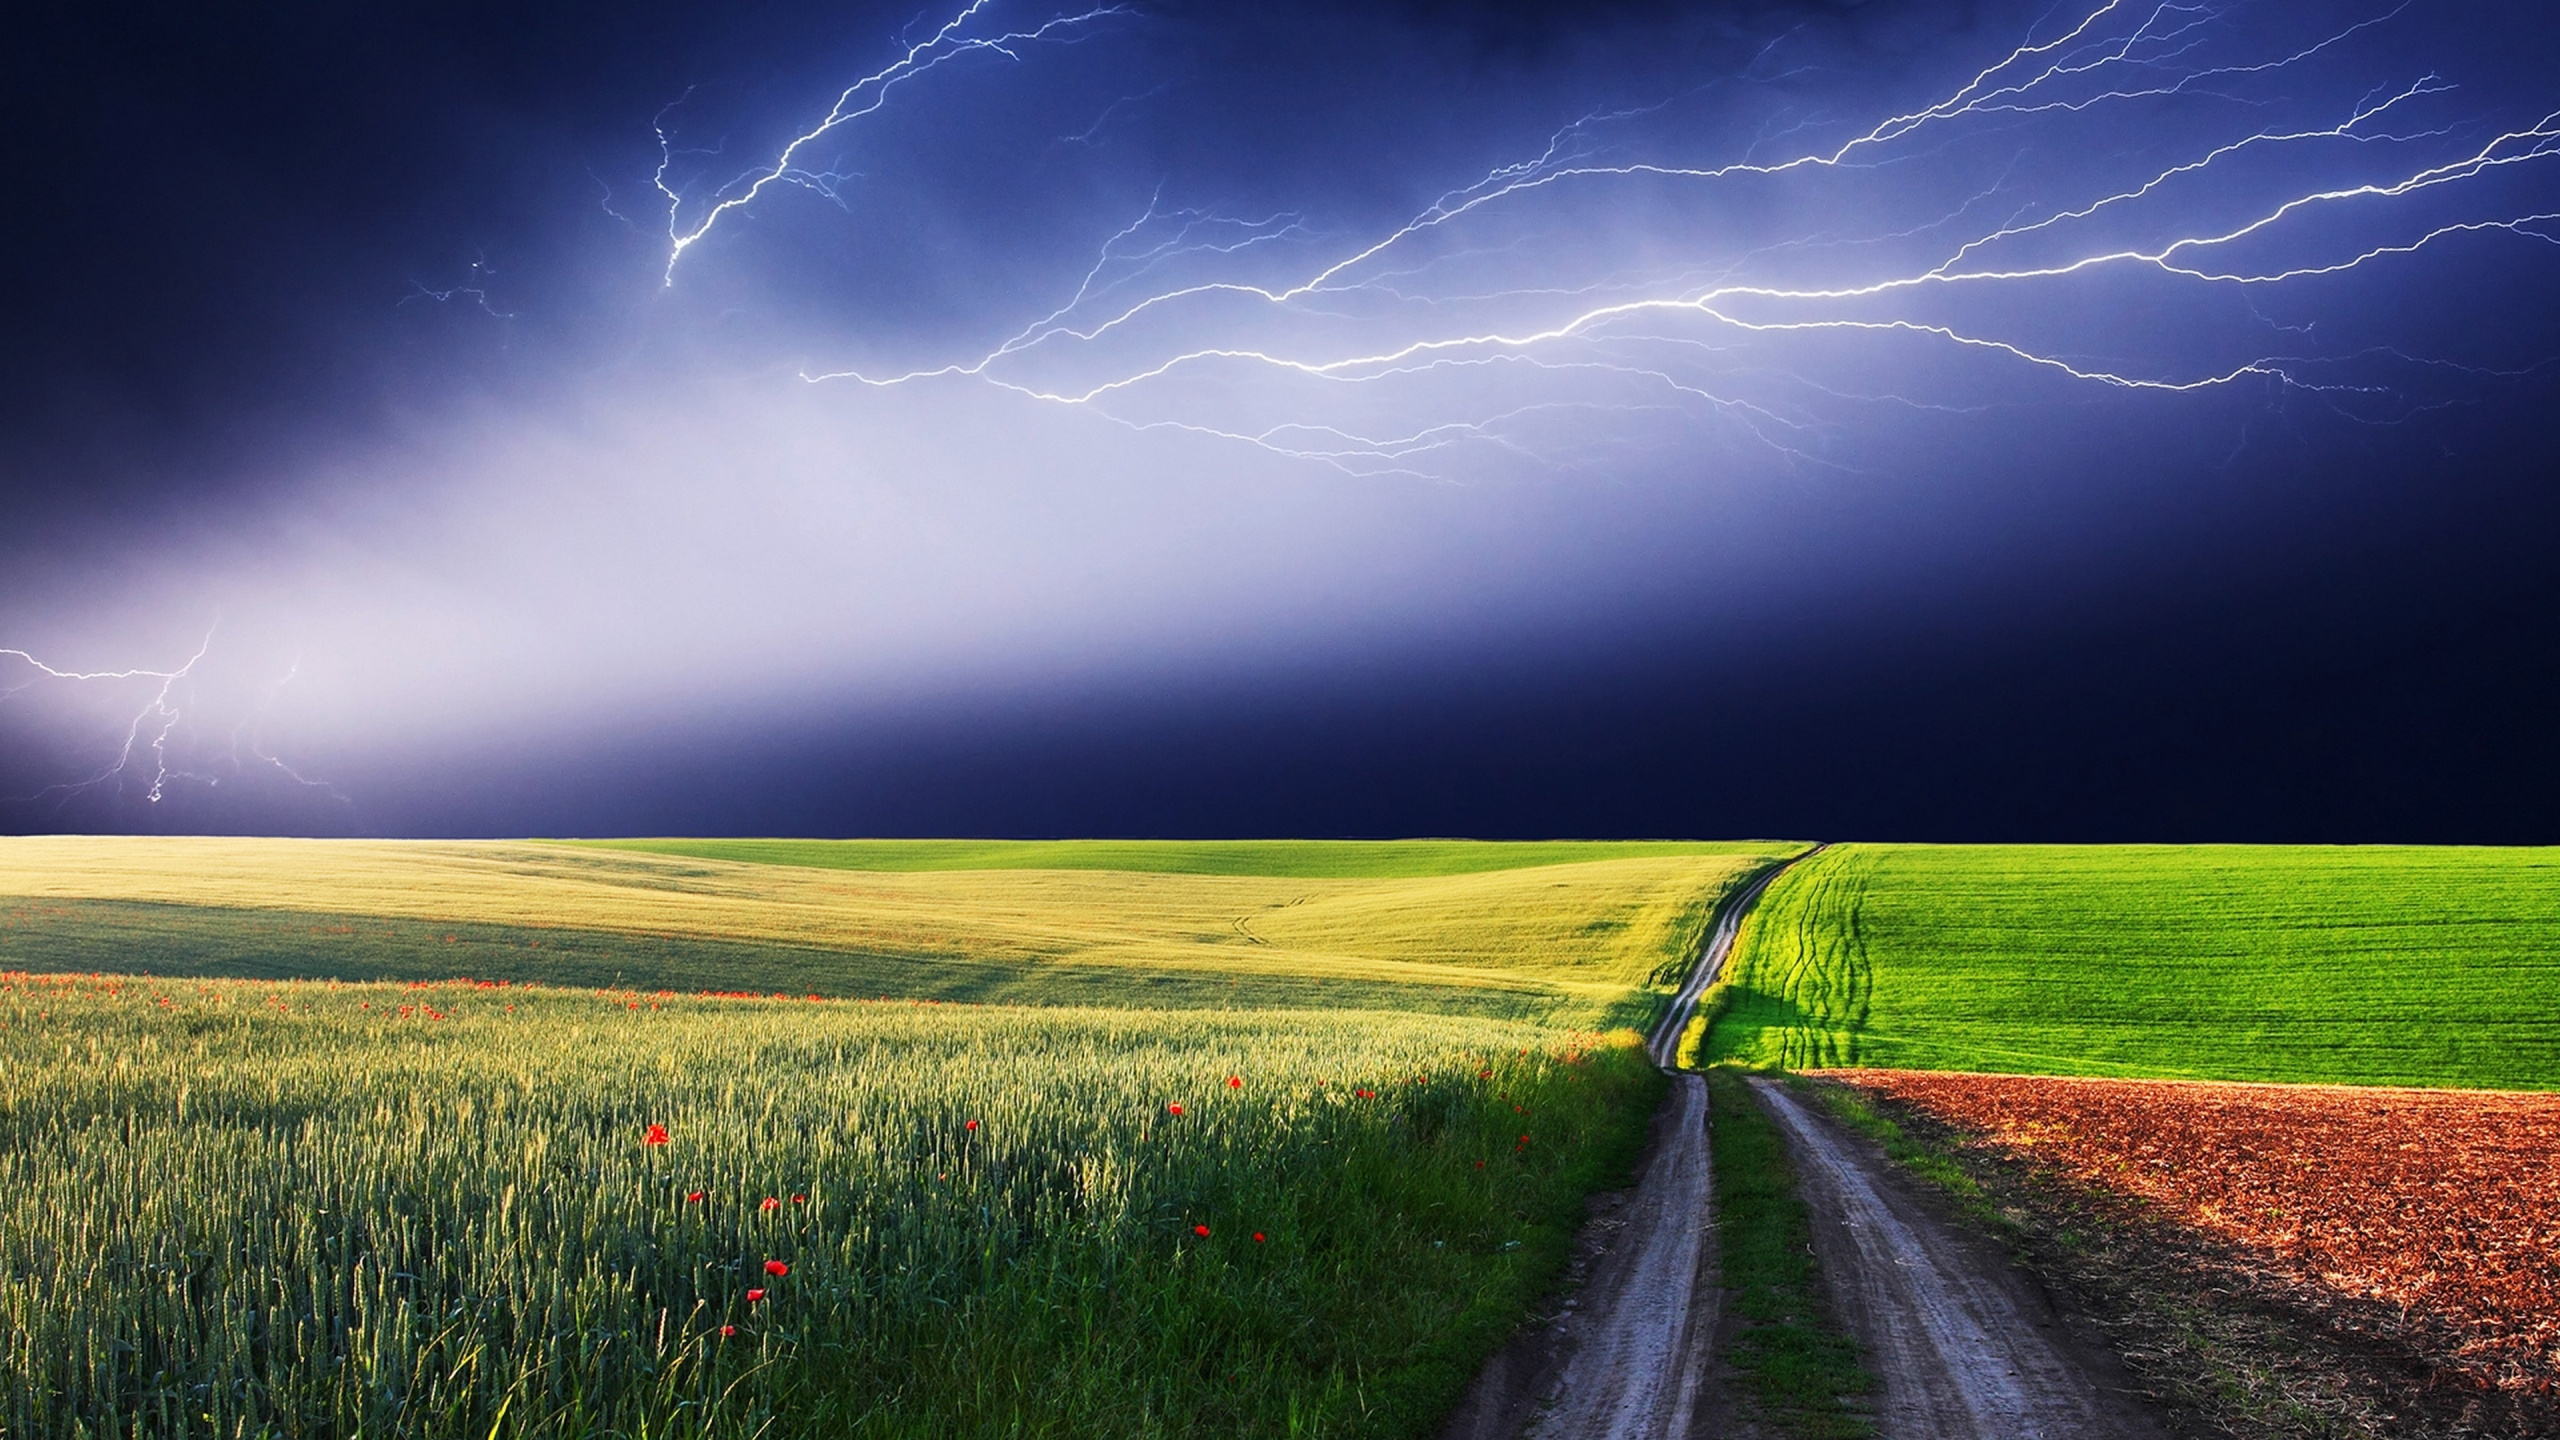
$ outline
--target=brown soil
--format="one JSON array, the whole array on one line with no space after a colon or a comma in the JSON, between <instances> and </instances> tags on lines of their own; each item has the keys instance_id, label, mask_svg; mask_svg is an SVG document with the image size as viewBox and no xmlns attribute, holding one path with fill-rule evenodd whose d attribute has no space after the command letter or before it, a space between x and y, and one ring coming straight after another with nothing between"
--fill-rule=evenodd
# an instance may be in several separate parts
<instances>
[{"instance_id":1,"label":"brown soil","mask_svg":"<svg viewBox=\"0 0 2560 1440\"><path fill-rule=\"evenodd\" d=\"M2238 1435L2560 1435L2560 1122L2560 1096L1881 1072L1834 1072L1917 1130L1938 1137L1986 1190L2043 1272L2106 1315L2133 1368L2212 1431Z\"/></svg>"}]
</instances>

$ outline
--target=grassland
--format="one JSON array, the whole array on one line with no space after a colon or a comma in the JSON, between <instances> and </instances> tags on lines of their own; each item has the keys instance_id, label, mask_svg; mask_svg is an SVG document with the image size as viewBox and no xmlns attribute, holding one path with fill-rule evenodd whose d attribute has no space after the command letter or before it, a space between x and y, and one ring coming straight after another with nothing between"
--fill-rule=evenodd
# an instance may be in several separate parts
<instances>
[{"instance_id":1,"label":"grassland","mask_svg":"<svg viewBox=\"0 0 2560 1440\"><path fill-rule=\"evenodd\" d=\"M912 861L910 869L882 870L535 843L422 843L52 838L0 840L0 967L260 978L484 978L666 989L1194 1008L1369 1008L1488 1015L1599 1029L1647 1020L1718 900L1742 875L1793 846L1528 847L1421 841L1373 861L1329 843L1188 846L1207 860L1175 869L1184 846L868 842L829 856ZM1027 868L1070 853L1153 864L1157 869ZM743 854L800 853L802 842L704 842ZM998 868L935 869L958 857Z\"/></svg>"},{"instance_id":2,"label":"grassland","mask_svg":"<svg viewBox=\"0 0 2560 1440\"><path fill-rule=\"evenodd\" d=\"M1661 1084L1637 1048L1515 1023L1434 1016L985 1009L907 1003L707 1000L508 987L152 982L15 975L0 985L0 1366L0 1432L15 1436L1117 1436L1413 1434L1424 1429L1557 1266L1587 1189L1624 1168Z\"/></svg>"},{"instance_id":3,"label":"grassland","mask_svg":"<svg viewBox=\"0 0 2560 1440\"><path fill-rule=\"evenodd\" d=\"M1650 1016L1723 894L1786 846L1489 848L1429 841L1378 857L1326 846L828 850L813 864L772 846L698 855L566 845L36 839L1 841L0 979L0 1434L18 1436L1329 1436L1422 1434L1560 1268L1585 1192L1624 1173L1662 1084L1618 1022Z\"/></svg>"},{"instance_id":4,"label":"grassland","mask_svg":"<svg viewBox=\"0 0 2560 1440\"><path fill-rule=\"evenodd\" d=\"M1101 870L1142 873L1350 879L1421 878L1607 860L1749 853L1797 848L1758 842L1619 841L1490 842L1463 840L1235 840L1229 841L1083 840L1038 841L709 839L658 838L558 842L588 848L820 868L890 872L1016 870Z\"/></svg>"},{"instance_id":5,"label":"grassland","mask_svg":"<svg viewBox=\"0 0 2560 1440\"><path fill-rule=\"evenodd\" d=\"M1836 846L1783 875L1763 898L1708 1006L1713 1017L1698 1058L1802 1068L1860 1065L1909 1069L2560 1089L2560 851L2444 848L2181 847Z\"/></svg>"}]
</instances>

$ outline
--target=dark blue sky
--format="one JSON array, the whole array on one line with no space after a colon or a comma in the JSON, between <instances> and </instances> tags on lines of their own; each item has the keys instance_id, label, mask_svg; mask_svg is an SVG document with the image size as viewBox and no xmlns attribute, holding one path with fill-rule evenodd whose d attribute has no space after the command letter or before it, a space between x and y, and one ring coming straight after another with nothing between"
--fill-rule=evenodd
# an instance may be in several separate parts
<instances>
[{"instance_id":1,"label":"dark blue sky","mask_svg":"<svg viewBox=\"0 0 2560 1440\"><path fill-rule=\"evenodd\" d=\"M1955 4L1032 6L958 12L805 6L52 8L0 62L15 175L0 323L0 649L0 758L0 827L396 833L1769 835L2043 839L2560 840L2549 718L2560 691L2560 441L2560 27L2538 6ZM794 150L850 85L850 118Z\"/></svg>"}]
</instances>

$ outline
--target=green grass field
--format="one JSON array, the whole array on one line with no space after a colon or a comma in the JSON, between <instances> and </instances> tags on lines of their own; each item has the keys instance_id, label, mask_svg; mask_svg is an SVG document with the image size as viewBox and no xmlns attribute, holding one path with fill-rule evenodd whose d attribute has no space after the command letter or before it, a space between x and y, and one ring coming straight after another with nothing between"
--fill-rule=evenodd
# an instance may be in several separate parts
<instances>
[{"instance_id":1,"label":"green grass field","mask_svg":"<svg viewBox=\"0 0 2560 1440\"><path fill-rule=\"evenodd\" d=\"M1980 1071L2543 1089L2560 1087L2560 851L2456 848L2169 847L1998 847L1840 845L1789 871L1762 899L1715 994L1702 1058L1801 1068L1854 1065Z\"/></svg>"},{"instance_id":2,"label":"green grass field","mask_svg":"<svg viewBox=\"0 0 2560 1440\"><path fill-rule=\"evenodd\" d=\"M0 1382L0 1436L127 1436L1421 1436L1559 1270L1588 1190L1623 1177L1662 1086L1620 1023L1649 1017L1731 886L1792 846L1302 846L719 846L708 855L574 845L0 839L0 990Z\"/></svg>"}]
</instances>

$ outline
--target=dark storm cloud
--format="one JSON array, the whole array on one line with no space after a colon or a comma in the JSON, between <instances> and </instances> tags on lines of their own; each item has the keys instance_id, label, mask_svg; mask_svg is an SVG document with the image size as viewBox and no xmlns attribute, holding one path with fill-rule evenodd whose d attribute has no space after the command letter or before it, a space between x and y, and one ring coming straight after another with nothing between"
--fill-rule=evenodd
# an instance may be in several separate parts
<instances>
[{"instance_id":1,"label":"dark storm cloud","mask_svg":"<svg viewBox=\"0 0 2560 1440\"><path fill-rule=\"evenodd\" d=\"M1712 25L1729 32L1752 31L1765 36L1799 23L1830 21L1874 10L1915 8L1911 0L1506 0L1393 0L1367 9L1403 17L1412 23L1464 36L1487 50L1535 54L1577 35L1614 26Z\"/></svg>"},{"instance_id":2,"label":"dark storm cloud","mask_svg":"<svg viewBox=\"0 0 2560 1440\"><path fill-rule=\"evenodd\" d=\"M274 720L247 752L189 733L204 762L258 773L248 801L1 815L5 823L477 831L1760 832L2069 838L2528 838L2550 810L2533 770L2554 682L2552 440L2554 266L2523 236L2292 300L2053 295L1947 314L2043 336L2076 360L2196 371L2225 343L2341 355L2334 396L2272 383L2162 401L2061 384L2034 389L1974 356L1773 344L1717 378L1804 404L1798 450L1636 405L1532 437L1587 460L1358 477L975 390L805 387L799 371L966 360L1074 294L1101 243L1150 207L1293 220L1263 276L1379 231L1595 113L1667 105L1592 153L1709 160L1922 100L2040 12L1963 3L1326 4L1144 6L1077 45L952 68L831 149L843 203L793 188L724 223L669 287L653 121L664 115L690 203L759 161L919 26L911 10L810 5L51 7L0 53L14 204L0 259L0 644L58 645L102 664L176 664L221 620L204 703ZM2427 119L2451 144L2547 100L2555 27L2529 5L2433 13L2231 113L2155 105L2128 131L2017 120L1817 191L1578 193L1432 257L1503 285L1596 283L1734 247L1820 269L1974 212L2034 214L2043 180L2139 165L2227 122L2440 70L2463 87ZM0 792L93 763L125 699L30 690L0 702ZM1320 340L1209 307L1128 341ZM1235 379L1165 403L1261 404L1298 423L1348 414ZM2255 6L2219 35L2275 44L2334 11ZM308 796L252 762L276 745L354 797ZM1428 396L1474 415L1488 388Z\"/></svg>"}]
</instances>

